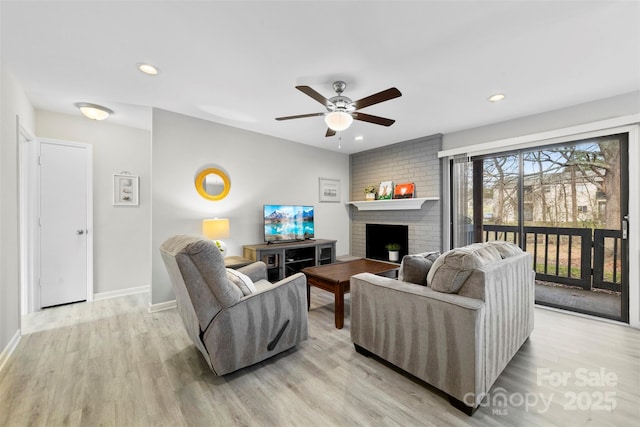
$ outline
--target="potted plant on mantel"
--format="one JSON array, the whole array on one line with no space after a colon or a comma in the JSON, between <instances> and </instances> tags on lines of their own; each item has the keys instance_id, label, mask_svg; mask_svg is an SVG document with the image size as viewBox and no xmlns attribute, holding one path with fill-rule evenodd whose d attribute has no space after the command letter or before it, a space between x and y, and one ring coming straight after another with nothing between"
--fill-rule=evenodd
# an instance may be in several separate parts
<instances>
[{"instance_id":1,"label":"potted plant on mantel","mask_svg":"<svg viewBox=\"0 0 640 427\"><path fill-rule=\"evenodd\" d=\"M389 260L392 261L397 262L399 259L399 252L401 248L400 244L396 243L390 243L384 246L389 252Z\"/></svg>"},{"instance_id":2,"label":"potted plant on mantel","mask_svg":"<svg viewBox=\"0 0 640 427\"><path fill-rule=\"evenodd\" d=\"M375 187L376 186L370 185L364 188L365 197L365 200L375 200L376 196L376 191Z\"/></svg>"}]
</instances>

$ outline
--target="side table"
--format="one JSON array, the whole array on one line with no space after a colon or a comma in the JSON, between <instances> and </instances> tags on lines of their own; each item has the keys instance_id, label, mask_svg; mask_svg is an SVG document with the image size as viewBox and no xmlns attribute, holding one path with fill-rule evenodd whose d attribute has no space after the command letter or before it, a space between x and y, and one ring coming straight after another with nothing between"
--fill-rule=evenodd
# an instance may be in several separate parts
<instances>
[{"instance_id":1,"label":"side table","mask_svg":"<svg viewBox=\"0 0 640 427\"><path fill-rule=\"evenodd\" d=\"M253 262L255 262L250 259L239 256L228 256L224 258L225 266L225 267L233 269L237 269L253 263Z\"/></svg>"}]
</instances>

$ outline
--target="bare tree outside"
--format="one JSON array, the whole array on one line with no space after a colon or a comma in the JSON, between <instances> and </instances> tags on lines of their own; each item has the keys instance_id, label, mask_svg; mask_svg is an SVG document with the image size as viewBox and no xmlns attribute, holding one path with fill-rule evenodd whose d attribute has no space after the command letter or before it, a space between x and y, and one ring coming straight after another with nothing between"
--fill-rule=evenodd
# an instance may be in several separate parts
<instances>
[{"instance_id":1,"label":"bare tree outside","mask_svg":"<svg viewBox=\"0 0 640 427\"><path fill-rule=\"evenodd\" d=\"M538 227L547 230L543 236L526 235L528 249L534 245L541 251L536 257L545 261L536 270L571 278L580 276L582 267L580 253L582 242L580 238L562 230L574 229L605 230L621 230L620 175L620 138L612 136L514 154L485 157L482 163L483 171L482 194L483 226L519 226L521 219L523 227ZM613 237L602 242L606 250L606 268L615 272L621 269L621 249ZM506 232L492 237L515 241L517 237L508 237ZM556 248L555 256L549 254L549 244ZM621 280L619 275L610 279L617 283ZM521 208L523 218L517 218ZM520 159L522 155L522 171L520 171ZM511 236L515 236L518 232L515 228Z\"/></svg>"}]
</instances>

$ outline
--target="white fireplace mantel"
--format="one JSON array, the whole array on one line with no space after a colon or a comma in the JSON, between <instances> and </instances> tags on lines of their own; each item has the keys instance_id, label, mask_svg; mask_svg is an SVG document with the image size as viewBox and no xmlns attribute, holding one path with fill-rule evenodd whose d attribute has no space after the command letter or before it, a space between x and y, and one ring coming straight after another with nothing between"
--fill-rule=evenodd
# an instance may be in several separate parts
<instances>
[{"instance_id":1,"label":"white fireplace mantel","mask_svg":"<svg viewBox=\"0 0 640 427\"><path fill-rule=\"evenodd\" d=\"M386 210L420 210L424 202L429 201L436 201L440 199L437 197L427 197L425 198L413 198L401 199L381 200L359 201L350 201L345 203L355 206L359 211L370 211L375 210L379 211Z\"/></svg>"}]
</instances>

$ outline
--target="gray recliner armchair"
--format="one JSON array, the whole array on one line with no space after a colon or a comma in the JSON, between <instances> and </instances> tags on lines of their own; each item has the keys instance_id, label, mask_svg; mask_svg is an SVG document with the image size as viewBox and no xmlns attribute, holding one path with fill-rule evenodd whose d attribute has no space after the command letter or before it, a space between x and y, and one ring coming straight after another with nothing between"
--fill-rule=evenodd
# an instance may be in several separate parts
<instances>
[{"instance_id":1,"label":"gray recliner armchair","mask_svg":"<svg viewBox=\"0 0 640 427\"><path fill-rule=\"evenodd\" d=\"M216 375L223 375L259 362L290 348L308 338L308 322L306 300L306 277L300 272L273 284L267 281L267 272L265 263L257 262L236 270L225 269L224 259L217 247L210 241L198 236L177 235L169 238L159 248L171 280L179 313L190 337Z\"/></svg>"}]
</instances>

